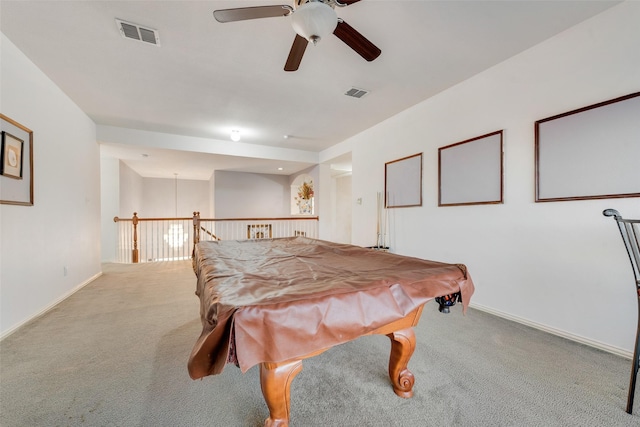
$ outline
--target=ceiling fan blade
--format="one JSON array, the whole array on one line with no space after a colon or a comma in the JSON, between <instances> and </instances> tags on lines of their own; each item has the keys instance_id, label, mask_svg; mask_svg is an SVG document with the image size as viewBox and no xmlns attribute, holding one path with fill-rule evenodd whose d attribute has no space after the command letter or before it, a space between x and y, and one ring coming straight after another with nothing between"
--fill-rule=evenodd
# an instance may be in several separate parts
<instances>
[{"instance_id":1,"label":"ceiling fan blade","mask_svg":"<svg viewBox=\"0 0 640 427\"><path fill-rule=\"evenodd\" d=\"M304 54L306 48L308 44L308 40L301 36L297 34L295 38L288 57L284 69L286 71L295 71L298 69Z\"/></svg>"},{"instance_id":2,"label":"ceiling fan blade","mask_svg":"<svg viewBox=\"0 0 640 427\"><path fill-rule=\"evenodd\" d=\"M293 11L292 7L285 5L273 5L271 6L263 6L227 9L217 10L213 12L214 17L217 21L222 23L246 20L262 18L285 16L289 15Z\"/></svg>"},{"instance_id":3,"label":"ceiling fan blade","mask_svg":"<svg viewBox=\"0 0 640 427\"><path fill-rule=\"evenodd\" d=\"M344 21L340 19L334 33L337 37L350 47L367 61L372 61L378 57L381 53L381 50L356 30Z\"/></svg>"}]
</instances>

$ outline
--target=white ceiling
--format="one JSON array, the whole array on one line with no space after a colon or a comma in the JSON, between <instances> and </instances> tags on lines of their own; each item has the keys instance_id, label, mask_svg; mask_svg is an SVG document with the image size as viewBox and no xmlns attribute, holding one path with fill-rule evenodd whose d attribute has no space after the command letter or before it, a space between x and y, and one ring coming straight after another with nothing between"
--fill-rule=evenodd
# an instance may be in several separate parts
<instances>
[{"instance_id":1,"label":"white ceiling","mask_svg":"<svg viewBox=\"0 0 640 427\"><path fill-rule=\"evenodd\" d=\"M173 150L110 143L102 154L121 158L142 175L205 179L216 169L290 174L310 165L306 162L261 160L250 153L252 145L319 152L354 135L618 3L614 1L455 1L365 0L337 10L338 15L382 49L382 55L369 64L333 35L307 48L299 70L291 73L282 70L295 35L286 16L220 24L211 15L215 9L292 3L277 0L193 1L0 1L0 30L62 89L96 124L232 142L228 138L231 129L241 129L243 143L248 143L247 157L180 151L179 137ZM117 18L159 31L160 47L123 38L116 27ZM343 94L353 86L372 91L360 100ZM275 170L281 163L285 170Z\"/></svg>"}]
</instances>

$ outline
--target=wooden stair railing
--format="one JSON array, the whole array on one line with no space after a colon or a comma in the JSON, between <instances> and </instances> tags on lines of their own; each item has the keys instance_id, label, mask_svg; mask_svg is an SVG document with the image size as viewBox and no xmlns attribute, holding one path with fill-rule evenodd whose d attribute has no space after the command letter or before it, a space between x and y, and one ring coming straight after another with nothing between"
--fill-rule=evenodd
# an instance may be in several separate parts
<instances>
[{"instance_id":1,"label":"wooden stair railing","mask_svg":"<svg viewBox=\"0 0 640 427\"><path fill-rule=\"evenodd\" d=\"M219 238L214 234L208 230L204 227L200 227L200 230L205 232L208 235L214 240L222 240Z\"/></svg>"},{"instance_id":2,"label":"wooden stair railing","mask_svg":"<svg viewBox=\"0 0 640 427\"><path fill-rule=\"evenodd\" d=\"M200 225L200 212L194 212L193 220L194 232L194 244L200 242L200 231L204 232L208 235L214 240L222 240L213 233L204 227Z\"/></svg>"},{"instance_id":3,"label":"wooden stair railing","mask_svg":"<svg viewBox=\"0 0 640 427\"><path fill-rule=\"evenodd\" d=\"M131 252L131 263L140 263L139 236L139 225L143 222L161 221L165 222L176 221L188 221L193 219L189 217L161 218L140 218L137 216L137 212L134 212L132 218L120 218L117 216L112 220L115 222L131 222L132 226L132 242L133 244ZM195 220L195 211L194 213L194 222Z\"/></svg>"},{"instance_id":4,"label":"wooden stair railing","mask_svg":"<svg viewBox=\"0 0 640 427\"><path fill-rule=\"evenodd\" d=\"M118 232L120 262L128 262L129 256L132 263L163 260L183 259L194 256L196 244L204 240L241 240L246 239L297 236L305 236L317 238L318 230L317 224L320 219L316 216L265 218L220 218L204 219L200 217L200 212L194 211L192 217L182 218L139 218L136 211L131 218L124 218L114 217L114 222L131 222L131 228L121 227ZM191 253L184 251L184 247L188 252L189 242L192 238L193 245ZM192 222L193 230L189 231L190 224L187 222ZM160 224L147 223L153 221L159 222ZM315 224L308 223L313 220ZM157 253L162 249L162 254Z\"/></svg>"}]
</instances>

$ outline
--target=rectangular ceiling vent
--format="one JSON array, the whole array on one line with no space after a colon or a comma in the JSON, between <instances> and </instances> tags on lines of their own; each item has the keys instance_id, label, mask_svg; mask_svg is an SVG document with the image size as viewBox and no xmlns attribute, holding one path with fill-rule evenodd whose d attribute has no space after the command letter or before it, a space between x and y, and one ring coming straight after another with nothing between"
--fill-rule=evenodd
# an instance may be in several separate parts
<instances>
[{"instance_id":1,"label":"rectangular ceiling vent","mask_svg":"<svg viewBox=\"0 0 640 427\"><path fill-rule=\"evenodd\" d=\"M148 28L143 27L139 25L117 19L116 18L116 23L119 31L122 37L139 41L155 45L160 46L159 34L156 30Z\"/></svg>"},{"instance_id":2,"label":"rectangular ceiling vent","mask_svg":"<svg viewBox=\"0 0 640 427\"><path fill-rule=\"evenodd\" d=\"M346 92L345 91L345 95L356 98L361 98L368 94L370 92L366 90L353 87Z\"/></svg>"}]
</instances>

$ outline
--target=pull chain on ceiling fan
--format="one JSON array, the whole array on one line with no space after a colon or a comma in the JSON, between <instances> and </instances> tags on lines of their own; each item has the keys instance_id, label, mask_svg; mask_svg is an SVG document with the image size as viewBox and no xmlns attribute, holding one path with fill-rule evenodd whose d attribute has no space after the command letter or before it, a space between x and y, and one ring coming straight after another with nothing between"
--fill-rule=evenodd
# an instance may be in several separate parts
<instances>
[{"instance_id":1,"label":"pull chain on ceiling fan","mask_svg":"<svg viewBox=\"0 0 640 427\"><path fill-rule=\"evenodd\" d=\"M217 21L223 23L263 18L287 16L291 15L292 25L296 35L284 67L284 71L294 71L298 69L309 41L315 44L323 38L332 33L350 47L367 61L373 61L381 54L381 50L356 30L337 16L335 6L343 7L357 2L360 0L294 0L294 7L286 5L260 6L217 10L212 13Z\"/></svg>"}]
</instances>

